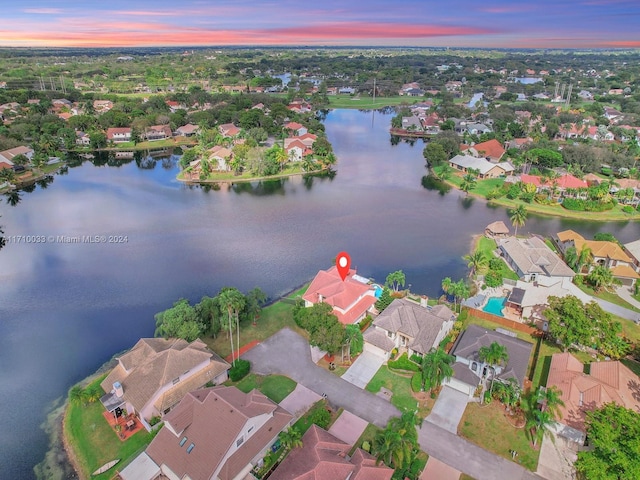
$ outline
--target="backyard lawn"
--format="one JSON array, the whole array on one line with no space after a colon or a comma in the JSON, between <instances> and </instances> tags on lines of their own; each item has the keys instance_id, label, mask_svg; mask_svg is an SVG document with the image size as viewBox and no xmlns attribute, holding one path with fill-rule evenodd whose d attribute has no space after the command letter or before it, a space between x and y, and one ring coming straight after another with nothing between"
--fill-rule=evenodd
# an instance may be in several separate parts
<instances>
[{"instance_id":1,"label":"backyard lawn","mask_svg":"<svg viewBox=\"0 0 640 480\"><path fill-rule=\"evenodd\" d=\"M291 302L280 300L262 309L261 313L256 326L248 322L241 323L240 334L240 346L245 345L255 340L262 341L274 334L283 328L287 327L307 338L308 334L297 326L293 318L293 311L294 307L292 301L306 291L307 285L287 297ZM225 332L220 332L216 338L206 337L202 339L211 349L219 355L224 358L231 354L231 349L228 336Z\"/></svg>"},{"instance_id":2,"label":"backyard lawn","mask_svg":"<svg viewBox=\"0 0 640 480\"><path fill-rule=\"evenodd\" d=\"M329 100L329 106L332 108L346 108L369 109L378 109L387 106L393 106L403 104L410 105L414 103L418 103L421 100L410 97L403 96L385 97L376 97L375 100L371 97L353 97L350 95L330 95L327 97Z\"/></svg>"},{"instance_id":3,"label":"backyard lawn","mask_svg":"<svg viewBox=\"0 0 640 480\"><path fill-rule=\"evenodd\" d=\"M291 393L295 388L297 383L286 376L278 375L273 375L263 376L251 373L237 383L235 386L240 390L247 393L254 389L257 389L273 401L279 403ZM227 385L234 385L232 382L226 382Z\"/></svg>"},{"instance_id":4,"label":"backyard lawn","mask_svg":"<svg viewBox=\"0 0 640 480\"><path fill-rule=\"evenodd\" d=\"M509 424L503 413L503 408L498 402L494 401L489 404L481 407L476 403L469 403L461 420L459 428L459 435L488 450L511 461L510 449L518 452L517 461L524 467L532 471L536 470L540 451L533 448L524 428L518 429Z\"/></svg>"},{"instance_id":5,"label":"backyard lawn","mask_svg":"<svg viewBox=\"0 0 640 480\"><path fill-rule=\"evenodd\" d=\"M85 478L89 478L92 472L109 461L116 459L121 459L116 468L121 469L151 442L153 435L144 429L136 433L125 441L121 441L116 433L108 424L103 416L104 408L99 401L84 405L71 403L68 407L64 421L64 434L68 444L72 446L73 451ZM114 474L114 469L92 478L103 480L112 478ZM105 376L101 376L91 384L99 383Z\"/></svg>"},{"instance_id":6,"label":"backyard lawn","mask_svg":"<svg viewBox=\"0 0 640 480\"><path fill-rule=\"evenodd\" d=\"M484 236L481 236L476 247L476 251L484 251L486 258L491 259L495 257L493 253L497 247L495 240L488 238ZM514 280L518 280L519 278L517 274L511 269L508 266L504 260L502 260L500 272L503 278ZM488 264L479 269L479 273L486 274L488 270Z\"/></svg>"}]
</instances>

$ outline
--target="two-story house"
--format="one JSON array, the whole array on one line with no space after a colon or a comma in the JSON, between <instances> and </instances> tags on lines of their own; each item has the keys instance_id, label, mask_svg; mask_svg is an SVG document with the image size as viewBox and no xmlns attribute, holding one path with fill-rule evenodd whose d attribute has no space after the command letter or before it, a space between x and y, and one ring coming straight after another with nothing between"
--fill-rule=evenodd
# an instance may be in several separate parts
<instances>
[{"instance_id":1,"label":"two-story house","mask_svg":"<svg viewBox=\"0 0 640 480\"><path fill-rule=\"evenodd\" d=\"M396 347L399 352L406 351L409 356L414 355L421 356L429 352L432 348L436 348L451 330L455 321L455 315L446 305L427 306L425 302L419 304L407 299L395 299L375 320L372 325L363 335L365 342L364 349L383 356L388 359L392 350Z\"/></svg>"},{"instance_id":2,"label":"two-story house","mask_svg":"<svg viewBox=\"0 0 640 480\"><path fill-rule=\"evenodd\" d=\"M108 141L115 143L122 143L131 141L132 132L130 127L113 127L107 129L106 135Z\"/></svg>"},{"instance_id":3,"label":"two-story house","mask_svg":"<svg viewBox=\"0 0 640 480\"><path fill-rule=\"evenodd\" d=\"M244 393L235 387L220 386L188 393L177 407L164 417L164 426L142 454L119 473L122 480L150 480L158 478L204 480L239 480L247 478L251 471L277 441L279 433L290 425L293 418L291 414L256 390Z\"/></svg>"},{"instance_id":4,"label":"two-story house","mask_svg":"<svg viewBox=\"0 0 640 480\"><path fill-rule=\"evenodd\" d=\"M213 352L199 339L190 343L182 339L143 338L128 352L117 358L118 364L100 384L106 393L101 400L106 409L117 417L125 410L129 414L136 413L146 428L150 429L148 422L152 417L166 414L190 391L201 387L208 383L218 384L227 380L227 373L230 365Z\"/></svg>"}]
</instances>

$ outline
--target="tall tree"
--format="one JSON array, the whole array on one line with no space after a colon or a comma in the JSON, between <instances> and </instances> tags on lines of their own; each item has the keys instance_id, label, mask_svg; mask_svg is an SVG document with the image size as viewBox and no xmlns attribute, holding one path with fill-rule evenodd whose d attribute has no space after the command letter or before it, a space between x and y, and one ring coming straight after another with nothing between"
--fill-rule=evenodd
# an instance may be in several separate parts
<instances>
[{"instance_id":1,"label":"tall tree","mask_svg":"<svg viewBox=\"0 0 640 480\"><path fill-rule=\"evenodd\" d=\"M554 419L559 419L561 415L560 407L564 407L564 403L562 399L562 392L555 386L551 386L544 389L538 389L538 401L541 405L541 409L549 411Z\"/></svg>"},{"instance_id":2,"label":"tall tree","mask_svg":"<svg viewBox=\"0 0 640 480\"><path fill-rule=\"evenodd\" d=\"M465 174L462 178L462 183L461 181L460 189L468 195L470 191L476 187L477 183L477 176L470 172Z\"/></svg>"},{"instance_id":3,"label":"tall tree","mask_svg":"<svg viewBox=\"0 0 640 480\"><path fill-rule=\"evenodd\" d=\"M586 281L592 286L593 286L596 292L599 292L610 287L614 282L614 277L612 271L607 267L603 265L596 265L586 277Z\"/></svg>"},{"instance_id":4,"label":"tall tree","mask_svg":"<svg viewBox=\"0 0 640 480\"><path fill-rule=\"evenodd\" d=\"M470 269L470 276L472 276L477 272L479 268L487 264L489 260L485 252L481 250L477 250L463 257L463 258L467 263L467 265Z\"/></svg>"},{"instance_id":5,"label":"tall tree","mask_svg":"<svg viewBox=\"0 0 640 480\"><path fill-rule=\"evenodd\" d=\"M613 403L609 403L599 409L587 412L586 417L587 434L589 439L590 449L579 452L575 467L580 480L634 480L640 478L640 414L635 411Z\"/></svg>"},{"instance_id":6,"label":"tall tree","mask_svg":"<svg viewBox=\"0 0 640 480\"><path fill-rule=\"evenodd\" d=\"M455 359L442 349L438 348L431 351L423 356L421 366L422 370L421 377L423 390L428 383L432 395L435 390L441 386L444 381L450 379L453 375L453 369L451 366Z\"/></svg>"},{"instance_id":7,"label":"tall tree","mask_svg":"<svg viewBox=\"0 0 640 480\"><path fill-rule=\"evenodd\" d=\"M254 324L255 324L258 317L262 309L262 307L266 302L268 297L264 291L258 287L256 287L247 293L246 298L246 310L248 315Z\"/></svg>"},{"instance_id":8,"label":"tall tree","mask_svg":"<svg viewBox=\"0 0 640 480\"><path fill-rule=\"evenodd\" d=\"M296 428L291 427L284 431L279 434L279 438L282 445L287 449L291 449L304 446L303 445L301 432Z\"/></svg>"},{"instance_id":9,"label":"tall tree","mask_svg":"<svg viewBox=\"0 0 640 480\"><path fill-rule=\"evenodd\" d=\"M400 287L404 287L406 279L404 274L402 270L398 270L387 275L385 285L390 288L392 288L396 293Z\"/></svg>"},{"instance_id":10,"label":"tall tree","mask_svg":"<svg viewBox=\"0 0 640 480\"><path fill-rule=\"evenodd\" d=\"M241 292L235 288L226 287L222 289L218 296L221 307L226 310L228 316L227 316L232 357L233 365L236 361L236 358L233 341L233 330L234 320L238 328L238 351L239 349L239 324L238 315L244 306L245 302L245 299Z\"/></svg>"},{"instance_id":11,"label":"tall tree","mask_svg":"<svg viewBox=\"0 0 640 480\"><path fill-rule=\"evenodd\" d=\"M195 310L186 299L181 299L174 303L173 307L166 310L155 315L156 325L155 335L167 338L182 338L190 342L196 339L201 333L201 327Z\"/></svg>"},{"instance_id":12,"label":"tall tree","mask_svg":"<svg viewBox=\"0 0 640 480\"><path fill-rule=\"evenodd\" d=\"M497 342L493 342L488 346L481 346L478 352L479 359L492 367L493 373L491 379L491 384L490 391L492 391L495 378L495 367L504 363L506 366L509 356L506 347Z\"/></svg>"},{"instance_id":13,"label":"tall tree","mask_svg":"<svg viewBox=\"0 0 640 480\"><path fill-rule=\"evenodd\" d=\"M347 349L347 357L350 361L352 355L356 355L362 351L364 342L362 333L358 325L354 324L350 324L345 326L345 334L344 345Z\"/></svg>"},{"instance_id":14,"label":"tall tree","mask_svg":"<svg viewBox=\"0 0 640 480\"><path fill-rule=\"evenodd\" d=\"M521 227L525 225L528 213L524 205L519 205L510 211L510 220L515 229L514 237L517 237L517 233L518 227Z\"/></svg>"}]
</instances>

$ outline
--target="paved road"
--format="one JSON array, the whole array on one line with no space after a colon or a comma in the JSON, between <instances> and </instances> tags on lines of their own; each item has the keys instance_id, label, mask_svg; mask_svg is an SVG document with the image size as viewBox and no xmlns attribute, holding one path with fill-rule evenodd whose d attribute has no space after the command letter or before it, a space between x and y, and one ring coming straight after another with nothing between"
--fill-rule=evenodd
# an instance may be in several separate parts
<instances>
[{"instance_id":1,"label":"paved road","mask_svg":"<svg viewBox=\"0 0 640 480\"><path fill-rule=\"evenodd\" d=\"M400 416L400 412L391 403L344 380L316 365L312 362L309 345L305 339L290 329L283 329L241 356L251 362L253 372L265 375L272 374L280 374L285 375L315 392L319 394L325 393L331 405L343 408L368 421L380 427L385 427L390 417Z\"/></svg>"},{"instance_id":2,"label":"paved road","mask_svg":"<svg viewBox=\"0 0 640 480\"><path fill-rule=\"evenodd\" d=\"M601 307L605 311L626 319L634 321L640 317L640 314L633 311L599 298L592 297Z\"/></svg>"},{"instance_id":3,"label":"paved road","mask_svg":"<svg viewBox=\"0 0 640 480\"><path fill-rule=\"evenodd\" d=\"M426 420L418 432L421 449L431 456L478 480L538 480L542 478L519 465L485 450L474 444Z\"/></svg>"}]
</instances>

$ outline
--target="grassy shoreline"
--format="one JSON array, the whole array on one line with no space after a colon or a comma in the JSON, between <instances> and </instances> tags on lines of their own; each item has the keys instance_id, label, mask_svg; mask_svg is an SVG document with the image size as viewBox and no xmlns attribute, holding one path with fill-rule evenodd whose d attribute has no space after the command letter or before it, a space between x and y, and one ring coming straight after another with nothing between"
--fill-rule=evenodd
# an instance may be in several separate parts
<instances>
[{"instance_id":1,"label":"grassy shoreline","mask_svg":"<svg viewBox=\"0 0 640 480\"><path fill-rule=\"evenodd\" d=\"M227 174L222 174L217 178L208 178L204 180L199 179L195 180L185 179L182 174L182 170L176 177L177 180L186 184L196 185L197 184L214 184L225 183L229 184L236 183L248 183L258 181L263 181L274 180L296 176L307 175L311 175L330 171L329 167L320 169L306 172L302 171L295 171L268 176L256 177L250 177L236 176L230 172Z\"/></svg>"}]
</instances>

